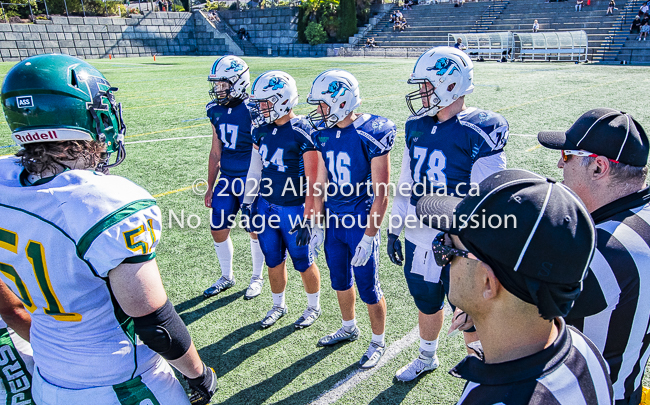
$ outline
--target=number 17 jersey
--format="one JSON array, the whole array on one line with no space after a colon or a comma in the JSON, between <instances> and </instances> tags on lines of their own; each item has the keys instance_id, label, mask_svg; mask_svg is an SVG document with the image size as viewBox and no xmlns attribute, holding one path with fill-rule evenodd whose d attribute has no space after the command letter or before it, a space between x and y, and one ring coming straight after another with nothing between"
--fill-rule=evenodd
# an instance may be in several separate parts
<instances>
[{"instance_id":1,"label":"number 17 jersey","mask_svg":"<svg viewBox=\"0 0 650 405\"><path fill-rule=\"evenodd\" d=\"M251 131L252 126L251 121L250 114L245 101L231 106L222 106L213 101L206 105L207 115L222 143L221 164L221 172L232 177L244 177L248 174L253 146Z\"/></svg>"}]
</instances>

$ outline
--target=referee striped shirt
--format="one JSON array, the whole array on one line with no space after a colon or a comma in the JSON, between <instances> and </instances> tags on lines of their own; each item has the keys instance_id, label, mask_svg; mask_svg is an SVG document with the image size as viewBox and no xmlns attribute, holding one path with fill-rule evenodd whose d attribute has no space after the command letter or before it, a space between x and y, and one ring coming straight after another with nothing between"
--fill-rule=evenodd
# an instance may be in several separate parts
<instances>
[{"instance_id":1,"label":"referee striped shirt","mask_svg":"<svg viewBox=\"0 0 650 405\"><path fill-rule=\"evenodd\" d=\"M552 345L537 353L516 360L494 364L487 364L475 356L468 356L450 371L451 375L469 380L457 405L492 405L496 404L517 405L611 405L613 395L605 361L592 343L573 327L567 327L561 317L555 320L559 330L558 338Z\"/></svg>"},{"instance_id":2,"label":"referee striped shirt","mask_svg":"<svg viewBox=\"0 0 650 405\"><path fill-rule=\"evenodd\" d=\"M614 389L615 405L639 404L641 399L642 381L650 350L650 192L647 188L638 192L615 201L593 212L592 216L597 227L597 248L580 296L566 319L568 324L573 325L591 339L602 353L609 366Z\"/></svg>"}]
</instances>

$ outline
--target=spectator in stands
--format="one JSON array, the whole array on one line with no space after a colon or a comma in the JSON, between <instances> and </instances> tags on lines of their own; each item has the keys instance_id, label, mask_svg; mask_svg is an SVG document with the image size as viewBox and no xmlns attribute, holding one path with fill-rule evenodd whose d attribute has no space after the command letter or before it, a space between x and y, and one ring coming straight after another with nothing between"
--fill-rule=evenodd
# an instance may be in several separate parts
<instances>
[{"instance_id":1,"label":"spectator in stands","mask_svg":"<svg viewBox=\"0 0 650 405\"><path fill-rule=\"evenodd\" d=\"M615 7L616 5L614 0L610 0L608 6L606 13L606 15L612 14L613 16L613 12L616 7Z\"/></svg>"},{"instance_id":2,"label":"spectator in stands","mask_svg":"<svg viewBox=\"0 0 650 405\"><path fill-rule=\"evenodd\" d=\"M238 32L237 34L238 34L239 39L243 40L247 40L250 38L249 34L246 30L245 27L241 27Z\"/></svg>"},{"instance_id":3,"label":"spectator in stands","mask_svg":"<svg viewBox=\"0 0 650 405\"><path fill-rule=\"evenodd\" d=\"M583 0L576 0L576 3L575 8L577 12L581 11L583 6Z\"/></svg>"},{"instance_id":4,"label":"spectator in stands","mask_svg":"<svg viewBox=\"0 0 650 405\"><path fill-rule=\"evenodd\" d=\"M535 19L533 24L532 31L534 33L538 32L539 30L539 24L537 19Z\"/></svg>"},{"instance_id":5,"label":"spectator in stands","mask_svg":"<svg viewBox=\"0 0 650 405\"><path fill-rule=\"evenodd\" d=\"M641 17L647 16L650 9L647 2L641 6L641 7L638 15Z\"/></svg>"},{"instance_id":6,"label":"spectator in stands","mask_svg":"<svg viewBox=\"0 0 650 405\"><path fill-rule=\"evenodd\" d=\"M646 21L644 25L642 26L640 30L640 34L638 38L638 39L640 42L642 37L644 41L645 41L650 31L650 24Z\"/></svg>"},{"instance_id":7,"label":"spectator in stands","mask_svg":"<svg viewBox=\"0 0 650 405\"><path fill-rule=\"evenodd\" d=\"M641 22L640 16L637 15L633 21L630 30L630 34L640 34Z\"/></svg>"},{"instance_id":8,"label":"spectator in stands","mask_svg":"<svg viewBox=\"0 0 650 405\"><path fill-rule=\"evenodd\" d=\"M367 48L373 48L377 47L377 45L375 41L374 37L370 37L368 38L367 38L365 46Z\"/></svg>"},{"instance_id":9,"label":"spectator in stands","mask_svg":"<svg viewBox=\"0 0 650 405\"><path fill-rule=\"evenodd\" d=\"M391 23L395 23L397 17L396 16L396 12L394 11L391 15L389 21Z\"/></svg>"},{"instance_id":10,"label":"spectator in stands","mask_svg":"<svg viewBox=\"0 0 650 405\"><path fill-rule=\"evenodd\" d=\"M456 48L462 51L464 51L468 48L462 43L462 38L458 37L456 43L454 46Z\"/></svg>"},{"instance_id":11,"label":"spectator in stands","mask_svg":"<svg viewBox=\"0 0 650 405\"><path fill-rule=\"evenodd\" d=\"M411 0L407 0L404 4L404 10L410 10L412 9L413 1Z\"/></svg>"},{"instance_id":12,"label":"spectator in stands","mask_svg":"<svg viewBox=\"0 0 650 405\"><path fill-rule=\"evenodd\" d=\"M399 9L395 11L395 13L396 19L404 17L403 16L403 15Z\"/></svg>"}]
</instances>

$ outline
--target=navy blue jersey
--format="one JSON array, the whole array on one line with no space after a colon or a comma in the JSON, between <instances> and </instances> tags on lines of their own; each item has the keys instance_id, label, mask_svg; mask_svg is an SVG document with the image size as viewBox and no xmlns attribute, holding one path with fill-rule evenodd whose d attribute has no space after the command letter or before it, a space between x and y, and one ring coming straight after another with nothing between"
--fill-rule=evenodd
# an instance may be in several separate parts
<instances>
[{"instance_id":1,"label":"navy blue jersey","mask_svg":"<svg viewBox=\"0 0 650 405\"><path fill-rule=\"evenodd\" d=\"M303 117L295 117L285 124L280 126L273 123L254 129L252 135L254 143L258 145L263 164L262 175L260 186L260 195L272 204L284 206L293 206L303 204L305 199L306 185L304 170L303 153L315 150L310 134L312 127Z\"/></svg>"},{"instance_id":2,"label":"navy blue jersey","mask_svg":"<svg viewBox=\"0 0 650 405\"><path fill-rule=\"evenodd\" d=\"M410 166L413 183L413 190L410 203L416 205L420 197L446 187L447 194L467 194L470 188L470 181L472 166L480 158L502 152L508 138L508 124L504 117L497 113L473 108L469 108L443 123L439 123L435 117L426 116L408 118L405 127L406 145L409 150Z\"/></svg>"},{"instance_id":3,"label":"navy blue jersey","mask_svg":"<svg viewBox=\"0 0 650 405\"><path fill-rule=\"evenodd\" d=\"M249 112L244 101L233 107L223 106L213 101L206 105L207 114L219 137L222 142L221 167L221 171L228 176L237 177L242 177L247 175L250 164L252 147L251 126L251 120Z\"/></svg>"},{"instance_id":4,"label":"navy blue jersey","mask_svg":"<svg viewBox=\"0 0 650 405\"><path fill-rule=\"evenodd\" d=\"M371 175L371 159L387 154L393 146L396 130L395 124L387 118L369 114L362 114L352 124L345 128L335 127L313 132L314 145L321 153L327 169L329 179L325 208L336 214L360 214L368 212L374 200Z\"/></svg>"}]
</instances>

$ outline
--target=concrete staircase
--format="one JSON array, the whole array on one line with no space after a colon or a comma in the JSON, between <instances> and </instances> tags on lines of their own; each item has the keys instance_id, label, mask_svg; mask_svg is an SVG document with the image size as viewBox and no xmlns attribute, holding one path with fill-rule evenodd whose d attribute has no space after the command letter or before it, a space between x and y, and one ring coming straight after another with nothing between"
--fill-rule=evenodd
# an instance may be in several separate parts
<instances>
[{"instance_id":1,"label":"concrete staircase","mask_svg":"<svg viewBox=\"0 0 650 405\"><path fill-rule=\"evenodd\" d=\"M611 34L611 38L608 50L604 54L603 62L608 63L619 64L623 63L630 64L650 64L650 40L637 42L638 34L630 34L630 27L642 4L646 0L630 0L622 12L618 22L613 28Z\"/></svg>"},{"instance_id":2,"label":"concrete staircase","mask_svg":"<svg viewBox=\"0 0 650 405\"><path fill-rule=\"evenodd\" d=\"M618 11L611 15L605 16L606 11L609 0L591 0L591 6L584 6L581 12L575 12L575 1L545 3L539 0L518 0L510 2L495 21L486 31L496 31L531 32L533 22L536 18L540 25L540 32L557 31L573 31L584 30L587 34L589 41L589 53L588 57L590 61L602 61L611 41L611 32L619 21L621 12L625 7L626 1L617 0Z\"/></svg>"},{"instance_id":3,"label":"concrete staircase","mask_svg":"<svg viewBox=\"0 0 650 405\"><path fill-rule=\"evenodd\" d=\"M467 2L460 8L448 3L414 6L412 10L402 11L410 26L403 32L393 32L389 17L392 11L382 18L380 22L359 41L359 46L365 44L366 38L372 36L381 48L427 48L447 44L448 33L493 32L531 32L534 19L539 20L540 32L555 31L570 31L585 30L589 39L589 60L593 61L613 63L634 56L635 60L650 61L650 42L646 41L635 44L628 40L629 26L635 14L640 6L642 0L618 0L614 15L604 16L609 0L591 0L591 6L584 6L581 12L575 12L575 1L570 1L546 3L541 0L499 0L486 2Z\"/></svg>"},{"instance_id":4,"label":"concrete staircase","mask_svg":"<svg viewBox=\"0 0 650 405\"><path fill-rule=\"evenodd\" d=\"M197 53L206 55L231 54L240 56L247 55L258 55L258 49L248 41L243 41L239 39L234 31L223 19L216 24L207 18L207 13L203 10L194 10L195 29L195 33L197 40L202 40L203 46L200 45Z\"/></svg>"},{"instance_id":5,"label":"concrete staircase","mask_svg":"<svg viewBox=\"0 0 650 405\"><path fill-rule=\"evenodd\" d=\"M365 44L366 38L373 37L380 47L391 48L428 48L441 45L447 45L448 33L470 32L476 25L477 21L485 14L487 9L495 3L502 3L502 0L497 2L469 2L460 7L455 7L449 3L443 3L427 5L415 5L412 10L401 10L409 26L404 32L394 32L392 25L389 21L392 10L385 15L373 29L369 30L359 43L360 47Z\"/></svg>"}]
</instances>

